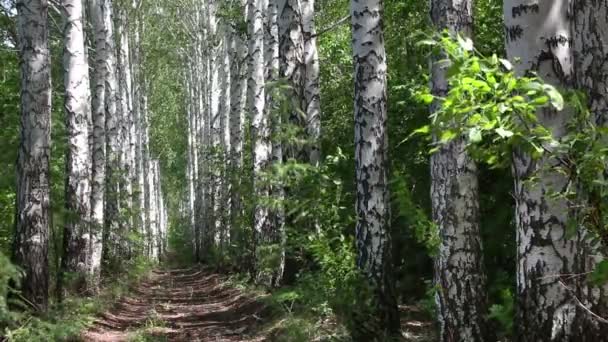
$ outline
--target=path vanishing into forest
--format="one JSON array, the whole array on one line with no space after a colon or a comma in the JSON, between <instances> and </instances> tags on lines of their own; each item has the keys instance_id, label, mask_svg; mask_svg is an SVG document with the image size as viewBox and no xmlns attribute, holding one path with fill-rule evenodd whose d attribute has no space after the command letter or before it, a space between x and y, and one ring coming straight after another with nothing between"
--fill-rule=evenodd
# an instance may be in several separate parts
<instances>
[{"instance_id":1,"label":"path vanishing into forest","mask_svg":"<svg viewBox=\"0 0 608 342\"><path fill-rule=\"evenodd\" d=\"M181 341L265 341L266 337L258 333L266 307L259 299L227 284L226 278L203 269L189 268L190 269L156 270L145 280L136 286L130 294L124 297L110 310L100 315L91 328L82 335L85 341L106 342L129 341L142 332L156 340Z\"/></svg>"},{"instance_id":2,"label":"path vanishing into forest","mask_svg":"<svg viewBox=\"0 0 608 342\"><path fill-rule=\"evenodd\" d=\"M207 268L192 268L165 270L155 270L144 280L133 288L129 294L121 298L110 310L99 315L91 327L82 335L83 341L100 342L117 342L137 340L138 336L147 336L146 340L161 341L249 341L274 341L272 329L262 329L270 319L270 310L259 297L243 292L228 283L226 276L214 273ZM418 307L402 306L400 311L402 316L401 329L403 341L422 342L436 340L432 335L431 323L422 318Z\"/></svg>"}]
</instances>

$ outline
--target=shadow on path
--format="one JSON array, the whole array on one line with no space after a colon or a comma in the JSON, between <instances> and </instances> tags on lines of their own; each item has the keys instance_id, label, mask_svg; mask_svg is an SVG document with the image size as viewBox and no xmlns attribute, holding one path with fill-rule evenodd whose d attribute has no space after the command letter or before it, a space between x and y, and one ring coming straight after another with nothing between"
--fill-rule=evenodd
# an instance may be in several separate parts
<instances>
[{"instance_id":1,"label":"shadow on path","mask_svg":"<svg viewBox=\"0 0 608 342\"><path fill-rule=\"evenodd\" d=\"M145 329L146 335L160 341L264 341L267 337L256 334L256 329L260 326L265 306L257 299L227 285L224 277L201 269L179 269L175 270L154 270L150 277L135 288L130 295L121 299L111 310L100 315L91 328L82 335L85 341L101 342L128 341L134 337L134 332Z\"/></svg>"}]
</instances>

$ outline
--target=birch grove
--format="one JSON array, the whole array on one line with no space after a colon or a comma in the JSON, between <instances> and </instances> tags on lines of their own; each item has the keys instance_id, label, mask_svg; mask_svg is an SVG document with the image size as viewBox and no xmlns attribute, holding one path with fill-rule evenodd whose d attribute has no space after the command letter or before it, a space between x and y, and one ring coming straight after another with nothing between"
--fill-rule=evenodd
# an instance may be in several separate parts
<instances>
[{"instance_id":1,"label":"birch grove","mask_svg":"<svg viewBox=\"0 0 608 342\"><path fill-rule=\"evenodd\" d=\"M125 340L133 338L274 340L417 341L604 341L608 332L608 183L606 179L608 82L605 42L608 38L608 4L600 1L454 0L405 1L251 0L0 0L0 299L0 340ZM264 290L264 299L249 294L247 287Z\"/></svg>"}]
</instances>

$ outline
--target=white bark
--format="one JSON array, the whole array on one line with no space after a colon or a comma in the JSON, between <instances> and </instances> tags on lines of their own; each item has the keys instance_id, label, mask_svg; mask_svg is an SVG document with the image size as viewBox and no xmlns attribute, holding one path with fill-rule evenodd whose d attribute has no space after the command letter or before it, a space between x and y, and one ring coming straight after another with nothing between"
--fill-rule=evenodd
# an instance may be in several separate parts
<instances>
[{"instance_id":1,"label":"white bark","mask_svg":"<svg viewBox=\"0 0 608 342\"><path fill-rule=\"evenodd\" d=\"M128 216L120 220L125 227L122 228L124 234L133 226L134 222L132 213L133 207L133 180L136 179L134 170L135 148L135 126L133 118L132 86L130 56L130 50L128 33L127 18L125 9L119 10L117 25L117 36L120 42L118 50L118 71L121 114L120 134L121 146L120 158L121 174L121 194L120 199L124 209Z\"/></svg>"},{"instance_id":2,"label":"white bark","mask_svg":"<svg viewBox=\"0 0 608 342\"><path fill-rule=\"evenodd\" d=\"M567 181L563 176L550 170L557 162L553 159L533 160L525 153L515 152L513 166L515 181L516 215L518 256L517 275L517 295L518 312L516 324L519 341L570 341L574 338L572 326L575 321L576 306L567 288L559 283L564 280L559 275L572 273L576 246L575 241L566 236L566 226L568 207L564 200L552 200L546 197L548 192L562 191ZM508 59L514 61L517 57L521 61L515 64L518 74L524 74L529 71L536 71L543 80L557 86L570 86L573 75L571 24L568 1L540 1L536 3L520 0L511 0L504 3ZM540 123L553 130L554 137L559 138L564 134L569 115L566 111L558 113L549 108L538 111ZM532 183L527 181L533 175L541 181Z\"/></svg>"},{"instance_id":3,"label":"white bark","mask_svg":"<svg viewBox=\"0 0 608 342\"><path fill-rule=\"evenodd\" d=\"M436 299L441 341L483 341L492 340L486 319L487 306L486 289L486 278L483 267L483 257L479 221L479 213L477 167L466 151L466 140L459 139L444 146L431 156L431 197L434 222L438 225L441 241L435 263L435 273ZM447 30L454 35L459 34L470 38L473 31L473 4L471 0L432 0L431 5L431 14L434 25L439 30ZM445 56L439 56L433 61L432 72L432 94L438 97L444 97L448 94L447 66L437 60L444 60ZM430 110L435 111L438 104L434 104Z\"/></svg>"},{"instance_id":4,"label":"white bark","mask_svg":"<svg viewBox=\"0 0 608 342\"><path fill-rule=\"evenodd\" d=\"M105 72L104 78L105 97L104 95L105 107L106 157L106 180L104 243L104 258L110 261L117 261L116 257L121 254L120 247L123 245L119 213L120 209L119 197L120 191L119 183L120 179L120 153L121 149L120 128L121 114L117 107L117 103L119 99L118 93L116 49L113 18L113 8L111 0L102 0L100 12L104 36L104 43L103 56Z\"/></svg>"},{"instance_id":5,"label":"white bark","mask_svg":"<svg viewBox=\"0 0 608 342\"><path fill-rule=\"evenodd\" d=\"M351 0L352 40L354 66L355 94L354 98L355 128L355 158L357 191L356 202L357 223L356 228L356 236L358 256L357 265L374 290L374 297L371 306L373 321L359 324L355 339L360 340L370 340L394 334L399 325L399 319L394 292L391 266L390 199L388 185L388 163L387 104L387 70L382 21L383 9L382 0Z\"/></svg>"},{"instance_id":6,"label":"white bark","mask_svg":"<svg viewBox=\"0 0 608 342\"><path fill-rule=\"evenodd\" d=\"M88 0L90 14L95 44L93 83L94 94L92 101L93 130L92 145L92 173L91 208L91 229L90 274L92 274L92 285L98 284L100 276L103 244L103 230L105 218L104 204L105 200L106 161L105 106L105 98L106 94L105 83L107 71L106 66L106 31L103 20L103 0Z\"/></svg>"},{"instance_id":7,"label":"white bark","mask_svg":"<svg viewBox=\"0 0 608 342\"><path fill-rule=\"evenodd\" d=\"M44 0L18 0L17 5L17 21L18 43L21 71L21 136L17 164L17 187L15 240L13 246L13 261L23 270L22 287L22 295L41 310L46 310L48 303L49 276L48 263L50 213L49 207L50 189L49 178L51 111L51 69L48 39L48 2Z\"/></svg>"},{"instance_id":8,"label":"white bark","mask_svg":"<svg viewBox=\"0 0 608 342\"><path fill-rule=\"evenodd\" d=\"M321 115L320 92L320 74L319 59L317 47L315 26L314 21L314 4L315 0L301 0L302 24L302 30L304 41L304 63L305 67L304 84L304 110L306 114L307 125L306 123L307 136L310 141L310 145L308 148L308 154L309 160L312 165L318 166L321 158L320 144L321 132Z\"/></svg>"},{"instance_id":9,"label":"white bark","mask_svg":"<svg viewBox=\"0 0 608 342\"><path fill-rule=\"evenodd\" d=\"M220 80L221 78L220 86L221 90L220 97L220 112L222 135L220 158L220 178L221 182L220 186L221 190L220 195L220 207L218 213L220 224L216 233L216 243L220 249L219 253L222 255L229 244L230 238L229 223L231 204L231 183L228 178L231 167L231 160L230 156L231 146L230 133L231 129L230 122L231 100L231 72L230 47L233 33L231 28L227 25L222 25L220 52Z\"/></svg>"},{"instance_id":10,"label":"white bark","mask_svg":"<svg viewBox=\"0 0 608 342\"><path fill-rule=\"evenodd\" d=\"M263 14L265 9L263 0L248 0L248 17L249 49L249 67L248 94L249 108L252 120L253 175L254 194L256 198L269 197L269 187L262 182L262 173L269 168L271 160L271 148L269 119L265 110L265 102L266 98L264 76L264 47ZM265 244L272 231L272 222L268 208L258 202L255 206L254 213L254 244L256 248ZM256 278L261 279L269 277L259 273Z\"/></svg>"},{"instance_id":11,"label":"white bark","mask_svg":"<svg viewBox=\"0 0 608 342\"><path fill-rule=\"evenodd\" d=\"M231 235L233 238L237 230L236 223L238 216L242 214L243 208L240 194L241 188L241 179L240 175L243 167L243 152L245 113L245 109L247 97L247 63L248 55L247 42L243 33L237 31L234 33L231 45L232 60L231 83L231 102L230 125L230 153L232 173L231 182L231 211L230 228L232 231ZM245 3L243 7L247 7Z\"/></svg>"},{"instance_id":12,"label":"white bark","mask_svg":"<svg viewBox=\"0 0 608 342\"><path fill-rule=\"evenodd\" d=\"M64 252L60 277L62 282L64 272L75 274L77 278L70 284L59 284L67 285L67 289L79 292L87 290L87 279L91 273L90 260L91 240L90 236L91 206L90 150L89 141L89 117L91 116L89 71L86 50L82 0L62 0L62 7L64 22L64 48L63 57L66 123L68 139L68 149L66 161L66 210L68 214L64 234Z\"/></svg>"},{"instance_id":13,"label":"white bark","mask_svg":"<svg viewBox=\"0 0 608 342\"><path fill-rule=\"evenodd\" d=\"M148 177L147 179L149 191L149 209L148 216L149 214L148 235L147 244L148 256L153 262L158 261L158 204L157 173L158 161L152 159L149 163Z\"/></svg>"},{"instance_id":14,"label":"white bark","mask_svg":"<svg viewBox=\"0 0 608 342\"><path fill-rule=\"evenodd\" d=\"M608 122L608 49L605 44L608 37L608 3L604 1L586 1L581 0L573 2L574 19L573 30L576 86L587 94L589 108L594 116L598 126L606 126ZM580 226L578 234L578 252L576 262L576 273L586 274L595 270L599 263L606 259L605 245L597 231L588 231L586 227ZM593 286L586 277L581 277L578 284L577 295L580 301L594 313L604 318L608 317L608 284L601 286ZM580 309L576 334L581 342L586 341L598 341L608 336L608 325L600 322L592 315ZM603 205L599 203L598 194L589 194L580 188L579 193L580 200L596 205Z\"/></svg>"},{"instance_id":15,"label":"white bark","mask_svg":"<svg viewBox=\"0 0 608 342\"><path fill-rule=\"evenodd\" d=\"M132 61L131 65L132 71L132 98L134 126L135 158L135 175L137 180L134 183L136 188L134 202L135 213L137 216L137 229L140 236L145 236L146 227L145 226L146 219L145 184L145 178L143 136L143 114L141 92L141 72L140 68L141 62L141 53L140 49L141 42L140 31L141 23L137 13L134 13L132 22L133 34L133 44L130 46L132 50L130 54ZM137 2L133 1L133 9L137 8Z\"/></svg>"},{"instance_id":16,"label":"white bark","mask_svg":"<svg viewBox=\"0 0 608 342\"><path fill-rule=\"evenodd\" d=\"M306 105L304 97L304 85L306 74L304 55L304 34L302 24L302 8L299 0L278 0L278 22L280 69L280 77L287 80L290 87L290 90L287 96L291 101L290 123L304 130L306 129ZM288 144L287 153L289 158L294 158L300 161L305 161L309 159L305 151L305 147L296 140L300 139L293 139Z\"/></svg>"}]
</instances>

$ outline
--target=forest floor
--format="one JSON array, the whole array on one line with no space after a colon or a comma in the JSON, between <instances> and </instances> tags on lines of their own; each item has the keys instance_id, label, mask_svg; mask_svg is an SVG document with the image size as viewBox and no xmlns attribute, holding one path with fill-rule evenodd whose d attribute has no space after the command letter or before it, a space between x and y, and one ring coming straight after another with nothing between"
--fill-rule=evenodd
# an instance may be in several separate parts
<instances>
[{"instance_id":1,"label":"forest floor","mask_svg":"<svg viewBox=\"0 0 608 342\"><path fill-rule=\"evenodd\" d=\"M188 269L155 270L144 280L133 288L129 295L122 298L109 310L99 315L91 327L81 335L83 341L100 342L147 341L264 341L277 340L272 331L271 311L263 299L263 295L257 295L235 288L226 277L201 268L186 268ZM402 335L405 341L419 342L430 341L432 337L432 324L421 317L418 307L401 306L400 310L402 314Z\"/></svg>"},{"instance_id":2,"label":"forest floor","mask_svg":"<svg viewBox=\"0 0 608 342\"><path fill-rule=\"evenodd\" d=\"M134 288L129 296L124 297L110 310L100 315L90 329L83 334L84 341L101 342L139 341L263 341L265 337L256 335L266 307L260 300L228 285L225 277L200 269L188 269L164 270L154 270L149 277Z\"/></svg>"}]
</instances>

